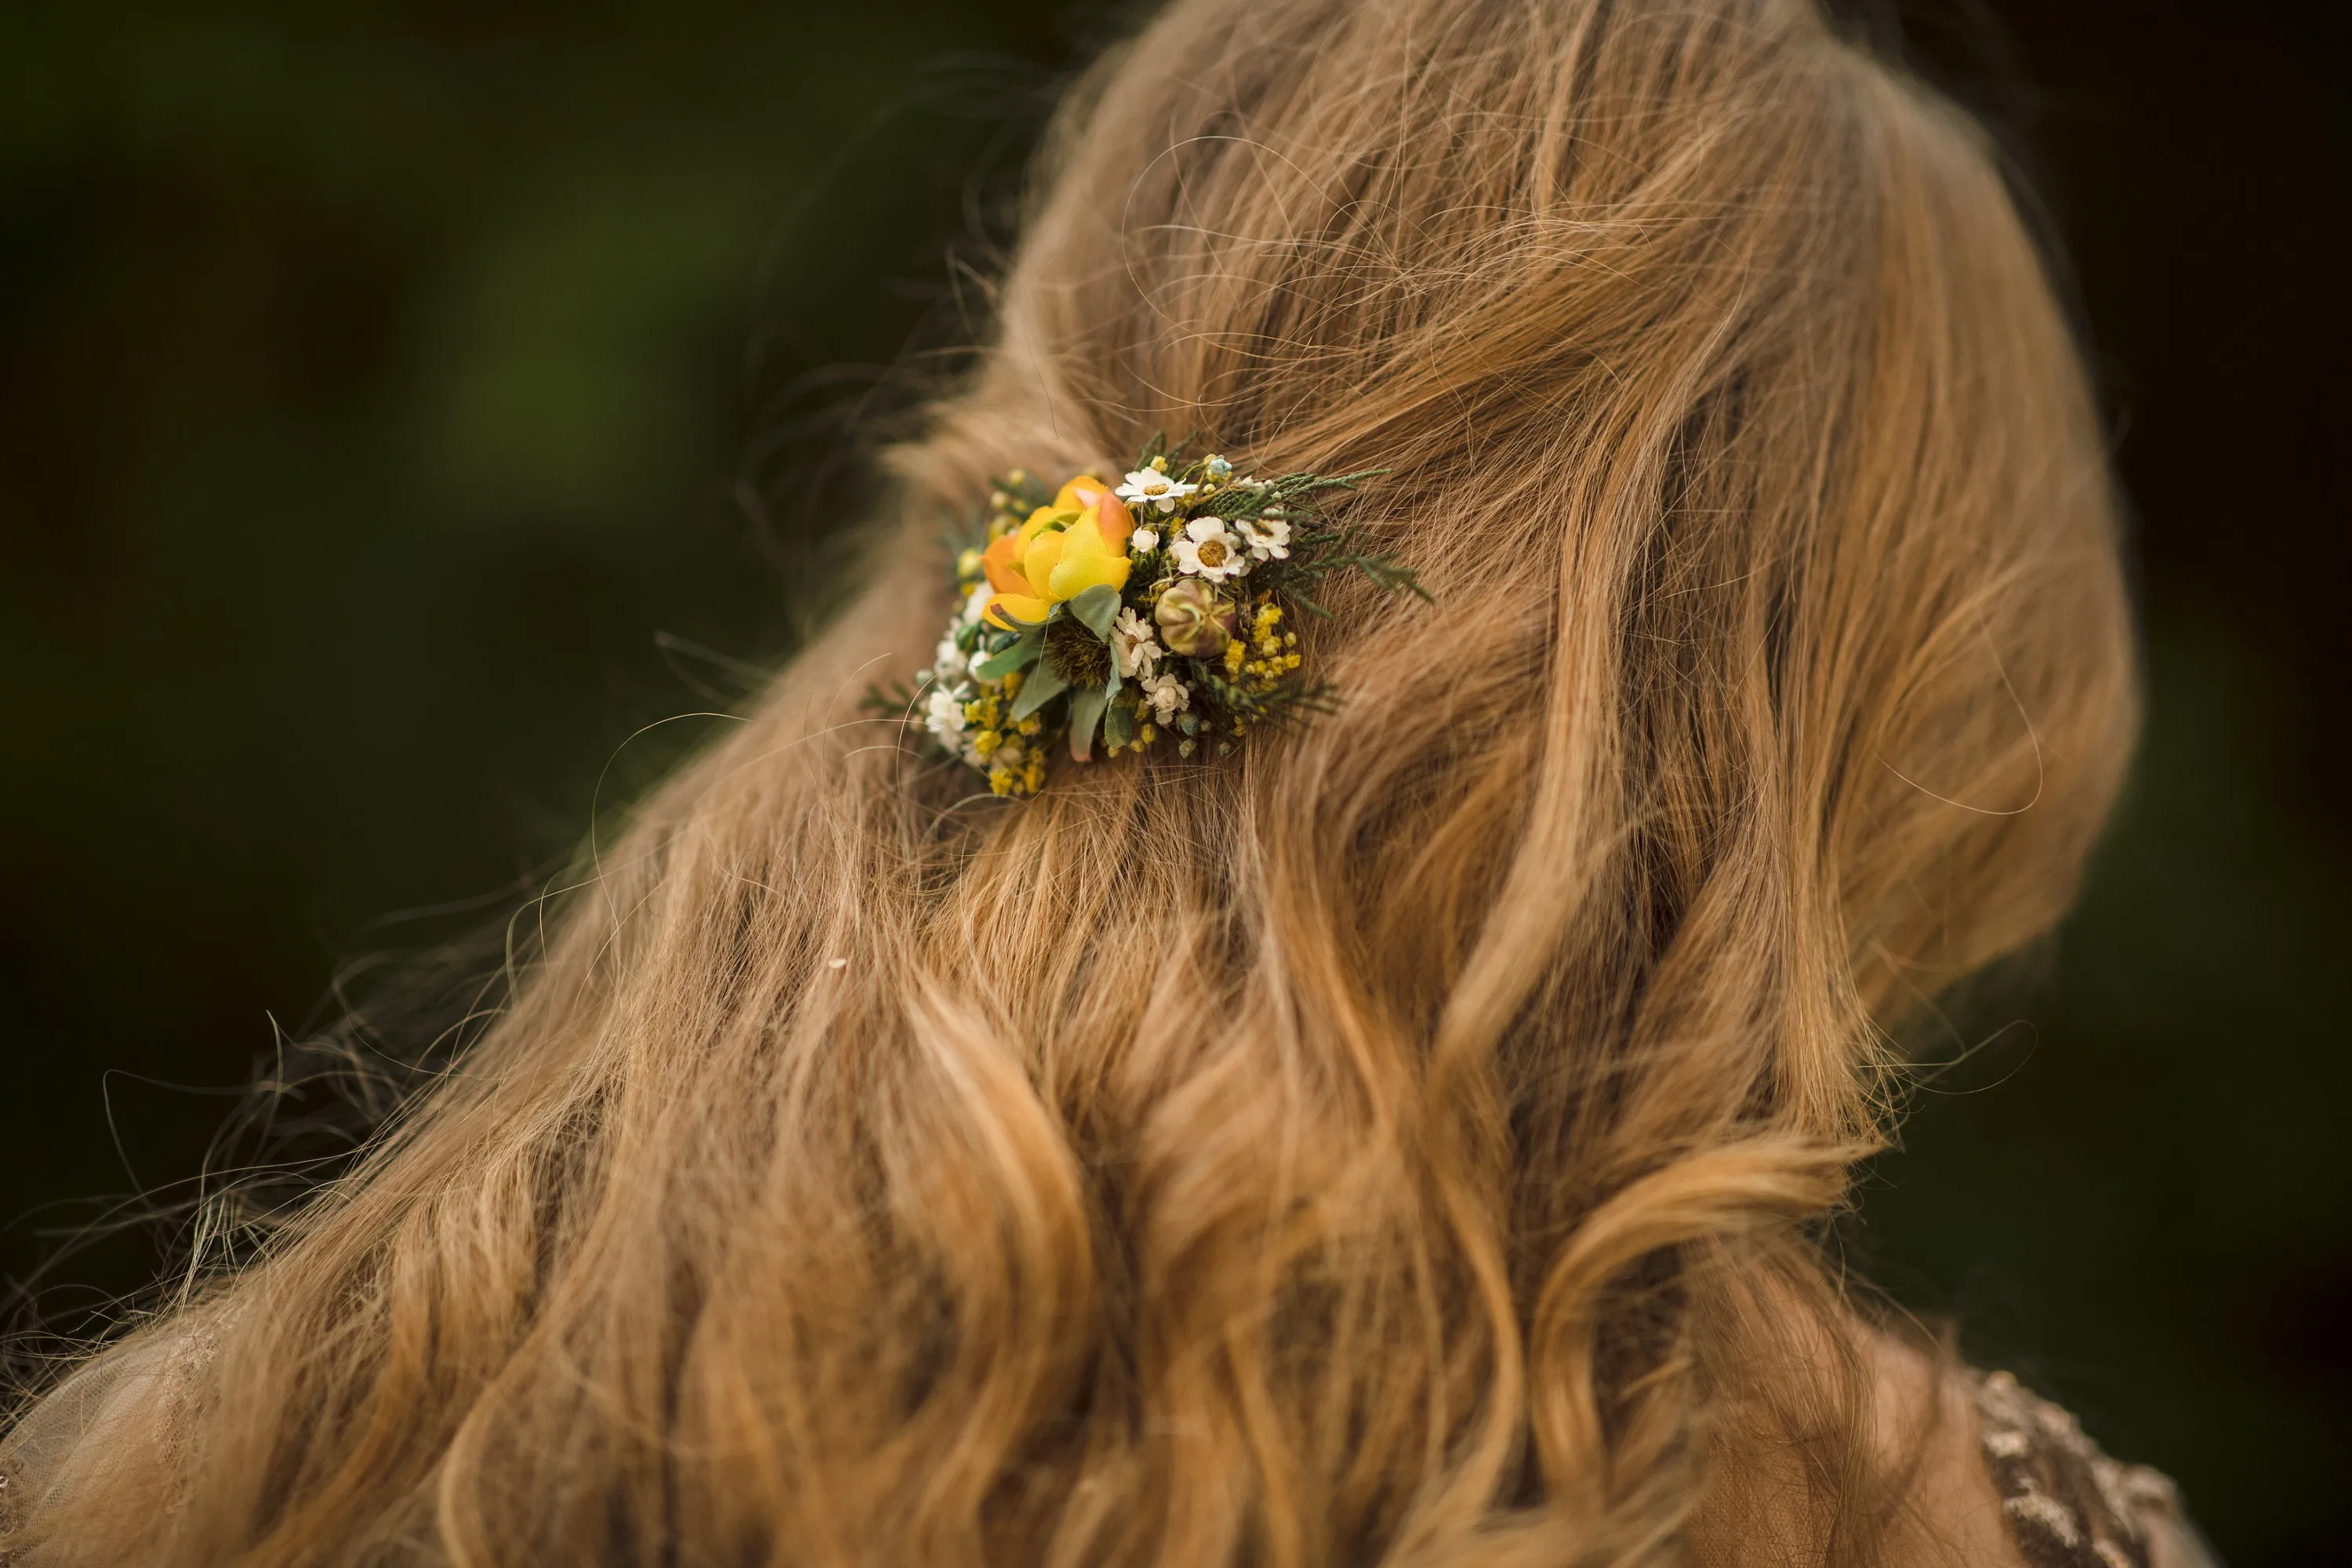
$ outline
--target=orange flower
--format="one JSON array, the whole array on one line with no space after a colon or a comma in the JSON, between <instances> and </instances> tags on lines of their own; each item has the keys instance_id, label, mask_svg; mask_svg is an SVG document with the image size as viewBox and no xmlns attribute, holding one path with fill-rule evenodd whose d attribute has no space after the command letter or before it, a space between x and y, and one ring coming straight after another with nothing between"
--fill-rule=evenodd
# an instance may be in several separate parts
<instances>
[{"instance_id":1,"label":"orange flower","mask_svg":"<svg viewBox=\"0 0 2352 1568\"><path fill-rule=\"evenodd\" d=\"M1133 521L1125 504L1101 480L1083 475L1066 483L1051 505L1038 508L1017 530L994 541L982 555L982 569L996 594L984 615L990 625L1018 631L1045 622L1055 606L1097 584L1122 589L1129 573L1127 545Z\"/></svg>"}]
</instances>

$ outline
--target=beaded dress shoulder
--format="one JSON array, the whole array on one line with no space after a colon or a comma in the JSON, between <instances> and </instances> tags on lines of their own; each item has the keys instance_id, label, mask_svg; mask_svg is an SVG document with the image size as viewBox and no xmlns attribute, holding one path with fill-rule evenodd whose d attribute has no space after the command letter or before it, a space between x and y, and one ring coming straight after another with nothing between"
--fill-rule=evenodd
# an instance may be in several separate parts
<instances>
[{"instance_id":1,"label":"beaded dress shoulder","mask_svg":"<svg viewBox=\"0 0 2352 1568\"><path fill-rule=\"evenodd\" d=\"M2111 1458L2086 1435L2074 1415L2030 1392L2009 1373L1998 1372L1973 1376L1980 1447L2019 1552L2031 1568L2219 1568L2218 1561L2187 1521L2172 1481L2155 1469Z\"/></svg>"}]
</instances>

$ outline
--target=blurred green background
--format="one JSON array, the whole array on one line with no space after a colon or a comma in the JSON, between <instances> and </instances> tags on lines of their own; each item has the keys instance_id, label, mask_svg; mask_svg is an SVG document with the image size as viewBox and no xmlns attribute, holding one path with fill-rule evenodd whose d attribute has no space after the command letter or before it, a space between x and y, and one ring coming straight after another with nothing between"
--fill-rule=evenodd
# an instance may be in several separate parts
<instances>
[{"instance_id":1,"label":"blurred green background","mask_svg":"<svg viewBox=\"0 0 2352 1568\"><path fill-rule=\"evenodd\" d=\"M79 1329L173 1255L173 1225L105 1226L181 1195L235 1095L355 957L430 944L489 916L696 737L693 713L787 650L824 587L827 538L862 495L854 442L966 337L1043 105L1112 22L1062 0L604 3L17 0L0 7L0 1280L9 1322ZM2070 250L2137 522L2153 702L2145 754L2080 913L2037 965L1957 1016L1901 1154L1881 1163L1851 1247L1905 1300L1958 1316L1972 1353L2025 1370L2118 1451L2169 1468L2240 1568L2352 1562L2352 1005L2346 994L2352 806L2344 505L2347 121L2325 82L2343 47L2341 16L2099 0L1846 5L1846 12L1995 119L2024 154Z\"/></svg>"}]
</instances>

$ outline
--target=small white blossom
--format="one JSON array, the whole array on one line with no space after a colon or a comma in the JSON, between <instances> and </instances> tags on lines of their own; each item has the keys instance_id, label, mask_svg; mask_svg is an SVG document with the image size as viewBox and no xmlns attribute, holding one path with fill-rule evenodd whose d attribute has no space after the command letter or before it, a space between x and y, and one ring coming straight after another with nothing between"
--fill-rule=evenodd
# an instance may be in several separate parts
<instances>
[{"instance_id":1,"label":"small white blossom","mask_svg":"<svg viewBox=\"0 0 2352 1568\"><path fill-rule=\"evenodd\" d=\"M934 688L929 698L926 726L942 746L960 754L964 751L963 734L966 727L962 703L950 689L943 686Z\"/></svg>"},{"instance_id":2,"label":"small white blossom","mask_svg":"<svg viewBox=\"0 0 2352 1568\"><path fill-rule=\"evenodd\" d=\"M1145 554L1158 548L1160 541L1160 534L1154 530L1144 528L1136 528L1131 532L1129 538L1130 553L1138 555Z\"/></svg>"},{"instance_id":3,"label":"small white blossom","mask_svg":"<svg viewBox=\"0 0 2352 1568\"><path fill-rule=\"evenodd\" d=\"M974 585L961 612L961 620L967 625L978 623L995 595L995 589L988 583L983 581Z\"/></svg>"},{"instance_id":4,"label":"small white blossom","mask_svg":"<svg viewBox=\"0 0 2352 1568\"><path fill-rule=\"evenodd\" d=\"M1144 695L1152 707L1158 722L1163 726L1171 723L1176 711L1190 708L1190 689L1173 672L1162 672L1143 681Z\"/></svg>"},{"instance_id":5,"label":"small white blossom","mask_svg":"<svg viewBox=\"0 0 2352 1568\"><path fill-rule=\"evenodd\" d=\"M1123 608L1112 627L1111 645L1118 671L1123 678L1135 679L1150 677L1163 651L1155 639L1153 626L1139 616L1132 607Z\"/></svg>"},{"instance_id":6,"label":"small white blossom","mask_svg":"<svg viewBox=\"0 0 2352 1568\"><path fill-rule=\"evenodd\" d=\"M941 687L951 687L960 683L969 672L969 662L951 634L941 639L936 649L930 673L931 679Z\"/></svg>"},{"instance_id":7,"label":"small white blossom","mask_svg":"<svg viewBox=\"0 0 2352 1568\"><path fill-rule=\"evenodd\" d=\"M1247 572L1251 557L1223 519L1205 517L1194 519L1186 525L1185 536L1175 542L1171 549L1180 570L1216 583Z\"/></svg>"},{"instance_id":8,"label":"small white blossom","mask_svg":"<svg viewBox=\"0 0 2352 1568\"><path fill-rule=\"evenodd\" d=\"M1255 521L1240 521L1237 525L1252 556L1258 561L1288 559L1292 525L1286 521L1276 518Z\"/></svg>"},{"instance_id":9,"label":"small white blossom","mask_svg":"<svg viewBox=\"0 0 2352 1568\"><path fill-rule=\"evenodd\" d=\"M1180 500L1193 493L1198 486L1179 481L1166 474L1150 468L1129 471L1115 493L1121 499L1139 504L1149 502L1156 504L1162 513L1172 511Z\"/></svg>"}]
</instances>

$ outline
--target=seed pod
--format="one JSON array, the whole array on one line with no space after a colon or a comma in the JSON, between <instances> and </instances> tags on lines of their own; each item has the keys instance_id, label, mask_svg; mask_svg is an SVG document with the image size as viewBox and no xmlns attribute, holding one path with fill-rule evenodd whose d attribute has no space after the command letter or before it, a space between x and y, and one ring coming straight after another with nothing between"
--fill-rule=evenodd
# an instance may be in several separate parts
<instances>
[{"instance_id":1,"label":"seed pod","mask_svg":"<svg viewBox=\"0 0 2352 1568\"><path fill-rule=\"evenodd\" d=\"M1204 658L1218 655L1231 639L1236 622L1236 610L1204 582L1188 576L1164 590L1153 610L1153 618L1168 647L1181 656Z\"/></svg>"}]
</instances>

